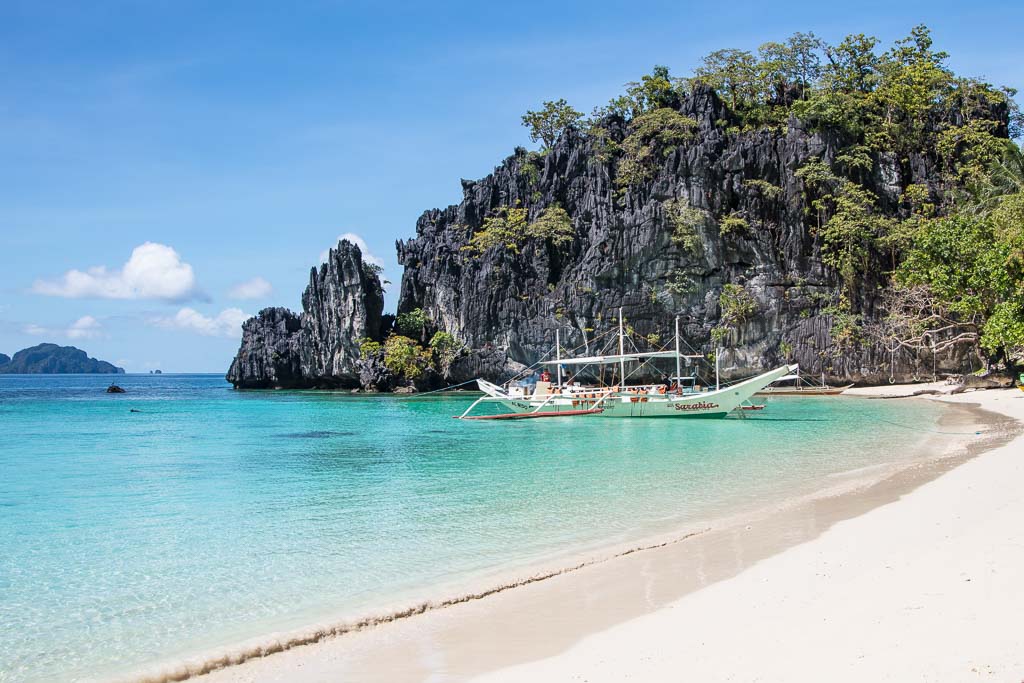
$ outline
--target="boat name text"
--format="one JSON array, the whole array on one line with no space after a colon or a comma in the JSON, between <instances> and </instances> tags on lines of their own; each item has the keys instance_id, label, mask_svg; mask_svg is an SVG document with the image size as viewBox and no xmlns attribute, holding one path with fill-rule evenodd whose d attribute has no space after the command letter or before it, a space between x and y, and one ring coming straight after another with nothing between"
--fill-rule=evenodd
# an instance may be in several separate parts
<instances>
[{"instance_id":1,"label":"boat name text","mask_svg":"<svg viewBox=\"0 0 1024 683\"><path fill-rule=\"evenodd\" d=\"M704 401L690 404L682 404L678 403L674 405L675 410L680 411L689 411L704 410L718 408L718 404Z\"/></svg>"}]
</instances>

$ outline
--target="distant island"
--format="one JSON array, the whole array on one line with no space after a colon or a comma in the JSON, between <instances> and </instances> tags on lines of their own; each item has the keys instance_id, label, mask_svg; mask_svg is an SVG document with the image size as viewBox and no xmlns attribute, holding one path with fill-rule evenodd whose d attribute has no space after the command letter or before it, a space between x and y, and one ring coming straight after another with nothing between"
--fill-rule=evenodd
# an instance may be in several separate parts
<instances>
[{"instance_id":1,"label":"distant island","mask_svg":"<svg viewBox=\"0 0 1024 683\"><path fill-rule=\"evenodd\" d=\"M86 352L72 346L61 346L50 343L44 343L16 352L12 358L0 353L0 374L124 374L125 370L110 363L89 357Z\"/></svg>"}]
</instances>

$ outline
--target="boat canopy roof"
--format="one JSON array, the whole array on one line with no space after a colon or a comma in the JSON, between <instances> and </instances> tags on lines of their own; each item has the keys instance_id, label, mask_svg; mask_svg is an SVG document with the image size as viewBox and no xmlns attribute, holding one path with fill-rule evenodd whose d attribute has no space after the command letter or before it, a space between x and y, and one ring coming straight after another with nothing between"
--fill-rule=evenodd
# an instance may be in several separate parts
<instances>
[{"instance_id":1,"label":"boat canopy roof","mask_svg":"<svg viewBox=\"0 0 1024 683\"><path fill-rule=\"evenodd\" d=\"M655 352L634 353L618 355L594 356L545 361L541 364L548 365L580 365L604 363L616 363L622 361L632 361L650 358L672 358L676 356L676 351L659 351ZM681 356L684 357L698 357L696 356Z\"/></svg>"}]
</instances>

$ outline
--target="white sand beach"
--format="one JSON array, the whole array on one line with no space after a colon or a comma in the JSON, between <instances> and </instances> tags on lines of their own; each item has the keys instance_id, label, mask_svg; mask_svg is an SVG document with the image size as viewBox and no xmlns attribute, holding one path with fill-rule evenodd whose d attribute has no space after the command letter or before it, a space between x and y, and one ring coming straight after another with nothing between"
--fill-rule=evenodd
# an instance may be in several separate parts
<instances>
[{"instance_id":1,"label":"white sand beach","mask_svg":"<svg viewBox=\"0 0 1024 683\"><path fill-rule=\"evenodd\" d=\"M627 555L515 589L245 662L201 677L208 681L589 681L767 681L830 680L1019 681L1024 679L1024 588L1024 436L1018 435L977 457L912 468L863 489L810 501L730 528L712 529L687 540ZM1024 392L1010 389L973 392L936 399L968 404L1024 422ZM875 394L921 390L918 385L907 388L882 387L857 392ZM969 420L959 428L971 435Z\"/></svg>"},{"instance_id":2,"label":"white sand beach","mask_svg":"<svg viewBox=\"0 0 1024 683\"><path fill-rule=\"evenodd\" d=\"M1024 632L1019 621L1024 612L1024 494L1024 437L967 462L890 504L837 524L817 538L761 562L738 575L695 592L654 613L586 637L561 655L479 677L481 681L565 680L606 681L732 680L743 681L843 680L1014 681L1024 680ZM1015 389L967 393L944 400L979 403L983 407L1024 421L1024 392ZM861 393L886 393L883 388Z\"/></svg>"}]
</instances>

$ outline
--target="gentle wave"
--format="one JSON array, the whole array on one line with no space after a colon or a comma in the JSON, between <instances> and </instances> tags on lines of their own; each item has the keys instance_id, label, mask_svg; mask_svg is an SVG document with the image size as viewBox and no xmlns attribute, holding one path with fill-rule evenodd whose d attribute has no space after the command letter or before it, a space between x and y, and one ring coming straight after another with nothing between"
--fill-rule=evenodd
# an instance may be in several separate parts
<instances>
[{"instance_id":1,"label":"gentle wave","mask_svg":"<svg viewBox=\"0 0 1024 683\"><path fill-rule=\"evenodd\" d=\"M821 500L857 493L897 475L928 465L939 465L948 460L961 460L998 445L1021 427L986 415L989 419L982 442L971 442L963 439L932 444L932 448L922 450L921 457L898 463L889 462L847 470L828 475L825 480L844 479L843 483L832 483L810 492L708 520L708 525L697 531L676 531L653 538L649 537L633 545L605 547L602 554L583 561L574 561L557 568L540 570L528 575L502 580L476 590L469 590L439 599L417 601L410 605L369 615L312 626L282 634L271 634L222 650L171 664L165 664L123 679L123 683L166 683L182 681L267 656L426 613L486 598L493 595L574 572L637 553L675 545L716 530L749 528L751 521L766 514L776 514ZM981 419L981 413L973 413L973 419Z\"/></svg>"},{"instance_id":2,"label":"gentle wave","mask_svg":"<svg viewBox=\"0 0 1024 683\"><path fill-rule=\"evenodd\" d=\"M139 683L165 683L182 681L273 654L430 612L486 598L493 595L581 570L640 552L668 547L708 533L714 529L751 527L745 525L752 515L798 507L814 500L836 497L862 490L902 473L918 469L926 464L939 465L952 460L962 461L1006 442L1024 428L1020 423L979 411L972 414L969 418L985 423L985 429L974 432L984 438L980 441L959 440L940 444L925 457L899 464L887 463L852 469L831 476L844 476L851 479L843 484L834 484L774 505L731 515L716 520L700 530L681 533L608 552L604 555L553 569L539 571L524 577L499 582L482 589L460 593L439 600L424 600L405 607L372 615L311 627L281 635L274 634L250 641L227 650L173 664L160 666L146 673L140 673L123 680Z\"/></svg>"},{"instance_id":3,"label":"gentle wave","mask_svg":"<svg viewBox=\"0 0 1024 683\"><path fill-rule=\"evenodd\" d=\"M153 670L138 673L122 679L126 683L167 683L178 682L298 647L314 644L329 638L356 632L430 612L482 599L505 591L543 581L639 552L667 547L696 537L711 531L709 527L704 529L659 542L632 547L609 555L580 562L560 568L544 571L479 590L455 595L437 600L425 600L403 608L374 615L312 627L281 635L273 634L258 640L252 640L223 652L213 653L195 658L189 661L159 666Z\"/></svg>"}]
</instances>

